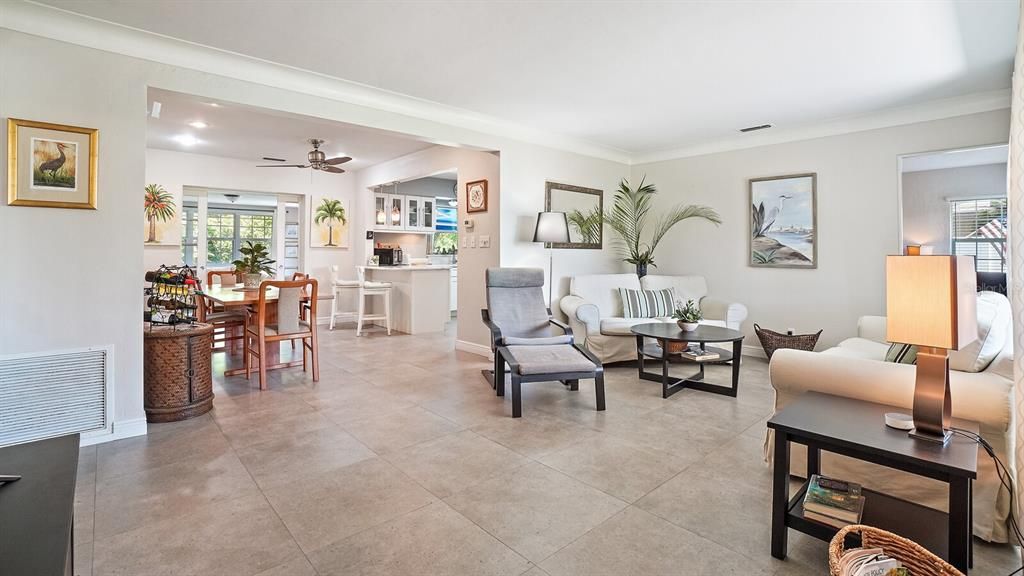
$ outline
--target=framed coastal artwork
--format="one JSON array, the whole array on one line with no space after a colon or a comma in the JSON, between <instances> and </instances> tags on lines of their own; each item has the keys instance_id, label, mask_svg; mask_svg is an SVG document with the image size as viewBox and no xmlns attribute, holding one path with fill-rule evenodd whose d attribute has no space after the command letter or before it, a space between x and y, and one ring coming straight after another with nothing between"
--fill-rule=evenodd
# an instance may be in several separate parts
<instances>
[{"instance_id":1,"label":"framed coastal artwork","mask_svg":"<svg viewBox=\"0 0 1024 576\"><path fill-rule=\"evenodd\" d=\"M97 173L98 129L8 118L8 204L14 206L95 209L97 205Z\"/></svg>"},{"instance_id":2,"label":"framed coastal artwork","mask_svg":"<svg viewBox=\"0 0 1024 576\"><path fill-rule=\"evenodd\" d=\"M773 177L751 179L749 183L750 199L752 211L749 250L749 265L757 267L784 268L803 268L812 269L817 267L816 178L816 173L808 173Z\"/></svg>"},{"instance_id":3,"label":"framed coastal artwork","mask_svg":"<svg viewBox=\"0 0 1024 576\"><path fill-rule=\"evenodd\" d=\"M181 224L177 216L177 207L173 194L159 184L148 184L144 189L144 197L145 245L179 245L181 240Z\"/></svg>"},{"instance_id":4,"label":"framed coastal artwork","mask_svg":"<svg viewBox=\"0 0 1024 576\"><path fill-rule=\"evenodd\" d=\"M310 232L310 246L316 248L349 248L349 237L348 214L342 200L328 196L318 197L314 196L311 203Z\"/></svg>"}]
</instances>

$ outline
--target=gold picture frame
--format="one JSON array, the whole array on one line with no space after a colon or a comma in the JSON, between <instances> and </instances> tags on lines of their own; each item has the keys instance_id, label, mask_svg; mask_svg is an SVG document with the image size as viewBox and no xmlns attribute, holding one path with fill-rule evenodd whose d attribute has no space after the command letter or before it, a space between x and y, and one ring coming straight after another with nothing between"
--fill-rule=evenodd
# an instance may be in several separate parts
<instances>
[{"instance_id":1,"label":"gold picture frame","mask_svg":"<svg viewBox=\"0 0 1024 576\"><path fill-rule=\"evenodd\" d=\"M8 118L8 206L20 206L83 209L97 209L98 129L12 118ZM84 166L86 173L80 174Z\"/></svg>"}]
</instances>

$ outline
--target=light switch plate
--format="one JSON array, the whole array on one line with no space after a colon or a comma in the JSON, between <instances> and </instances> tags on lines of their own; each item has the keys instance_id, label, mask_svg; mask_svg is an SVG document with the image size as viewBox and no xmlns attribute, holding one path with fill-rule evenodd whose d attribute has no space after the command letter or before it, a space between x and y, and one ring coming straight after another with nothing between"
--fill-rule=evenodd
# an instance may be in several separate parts
<instances>
[{"instance_id":1,"label":"light switch plate","mask_svg":"<svg viewBox=\"0 0 1024 576\"><path fill-rule=\"evenodd\" d=\"M469 248L476 248L477 246L477 239L475 235L469 235L468 239L469 241Z\"/></svg>"},{"instance_id":2,"label":"light switch plate","mask_svg":"<svg viewBox=\"0 0 1024 576\"><path fill-rule=\"evenodd\" d=\"M489 235L480 235L479 240L479 248L489 248L490 244L490 239Z\"/></svg>"},{"instance_id":3,"label":"light switch plate","mask_svg":"<svg viewBox=\"0 0 1024 576\"><path fill-rule=\"evenodd\" d=\"M462 248L467 248L468 246L468 235L463 234L465 235L462 235L462 243L461 241Z\"/></svg>"}]
</instances>

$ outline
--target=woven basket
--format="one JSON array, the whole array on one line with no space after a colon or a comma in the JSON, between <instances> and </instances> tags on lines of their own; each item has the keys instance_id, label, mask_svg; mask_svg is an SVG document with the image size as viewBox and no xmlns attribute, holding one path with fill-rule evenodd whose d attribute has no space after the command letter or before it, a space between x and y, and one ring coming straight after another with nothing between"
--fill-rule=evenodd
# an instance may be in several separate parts
<instances>
[{"instance_id":1,"label":"woven basket","mask_svg":"<svg viewBox=\"0 0 1024 576\"><path fill-rule=\"evenodd\" d=\"M908 568L912 576L965 576L961 572L937 556L915 542L887 531L864 525L850 525L839 530L829 544L829 566L831 576L839 576L839 563L845 552L845 538L854 533L859 533L863 548L881 548L885 554L898 560L904 567Z\"/></svg>"},{"instance_id":2,"label":"woven basket","mask_svg":"<svg viewBox=\"0 0 1024 576\"><path fill-rule=\"evenodd\" d=\"M784 334L761 328L758 324L754 323L754 330L769 360L777 349L793 349L809 351L813 351L822 331L812 334L802 334L798 335Z\"/></svg>"}]
</instances>

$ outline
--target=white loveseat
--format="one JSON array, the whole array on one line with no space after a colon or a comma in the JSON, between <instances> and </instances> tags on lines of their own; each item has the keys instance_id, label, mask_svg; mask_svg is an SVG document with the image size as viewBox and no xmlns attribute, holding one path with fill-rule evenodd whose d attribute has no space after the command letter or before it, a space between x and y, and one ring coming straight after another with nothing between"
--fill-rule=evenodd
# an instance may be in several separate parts
<instances>
[{"instance_id":1,"label":"white loveseat","mask_svg":"<svg viewBox=\"0 0 1024 576\"><path fill-rule=\"evenodd\" d=\"M805 391L816 391L901 407L911 414L916 372L915 366L883 361L889 346L885 341L887 320L883 317L861 317L858 327L858 337L847 339L834 348L818 353L793 350L778 350L773 356L769 368L771 383L776 392L775 409L780 409ZM1012 317L1008 300L1000 294L984 291L978 298L979 340L961 350L950 353L952 417L978 422L983 436L1010 470L1014 470L1014 447ZM946 510L948 503L946 486L936 481L827 453L822 454L822 473L849 480L934 508ZM991 458L979 448L978 478L974 485L973 533L988 541L1007 542L1006 520L1009 513L1009 494L1001 487ZM794 475L805 477L805 448L794 444L791 470ZM771 434L764 446L766 457L770 459Z\"/></svg>"},{"instance_id":2,"label":"white loveseat","mask_svg":"<svg viewBox=\"0 0 1024 576\"><path fill-rule=\"evenodd\" d=\"M624 318L622 300L618 288L653 290L673 288L677 301L685 302L690 299L697 301L705 319L700 323L738 329L747 315L747 308L741 304L724 302L707 296L707 284L704 277L692 275L682 276L650 275L640 278L634 274L578 275L571 280L569 295L561 299L559 306L567 316L577 342L582 343L604 363L636 359L636 344L630 328L637 324L657 321L674 322L671 318Z\"/></svg>"}]
</instances>

